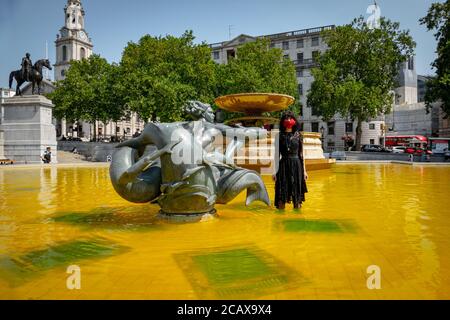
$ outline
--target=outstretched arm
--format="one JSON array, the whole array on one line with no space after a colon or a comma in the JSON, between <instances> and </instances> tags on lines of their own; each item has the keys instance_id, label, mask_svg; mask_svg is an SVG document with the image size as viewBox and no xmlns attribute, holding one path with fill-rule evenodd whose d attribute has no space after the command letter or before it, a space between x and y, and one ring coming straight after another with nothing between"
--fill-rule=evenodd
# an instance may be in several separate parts
<instances>
[{"instance_id":1,"label":"outstretched arm","mask_svg":"<svg viewBox=\"0 0 450 320\"><path fill-rule=\"evenodd\" d=\"M143 157L123 173L119 179L119 184L126 184L135 180L139 174L148 169L153 163L156 160L166 153L172 153L172 149L182 141L180 139L179 141L173 142L167 145L162 149L156 151L144 157Z\"/></svg>"}]
</instances>

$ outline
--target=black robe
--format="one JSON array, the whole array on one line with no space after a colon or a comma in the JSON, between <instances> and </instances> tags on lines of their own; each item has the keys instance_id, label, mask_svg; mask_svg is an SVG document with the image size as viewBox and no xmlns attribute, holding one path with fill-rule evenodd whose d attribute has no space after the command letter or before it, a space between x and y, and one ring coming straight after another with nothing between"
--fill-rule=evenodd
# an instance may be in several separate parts
<instances>
[{"instance_id":1,"label":"black robe","mask_svg":"<svg viewBox=\"0 0 450 320\"><path fill-rule=\"evenodd\" d=\"M293 133L286 132L279 135L279 143L278 147L279 151L279 160L278 171L276 175L275 192L275 206L278 206L278 202L300 204L305 201L305 193L308 193L304 171L303 144L303 138L300 132Z\"/></svg>"}]
</instances>

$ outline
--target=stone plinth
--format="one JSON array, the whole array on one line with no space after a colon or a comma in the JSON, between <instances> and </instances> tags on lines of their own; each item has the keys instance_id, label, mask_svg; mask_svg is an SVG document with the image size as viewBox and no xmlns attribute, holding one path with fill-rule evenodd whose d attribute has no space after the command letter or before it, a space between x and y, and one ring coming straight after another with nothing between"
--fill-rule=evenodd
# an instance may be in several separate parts
<instances>
[{"instance_id":1,"label":"stone plinth","mask_svg":"<svg viewBox=\"0 0 450 320\"><path fill-rule=\"evenodd\" d=\"M4 156L18 163L42 163L41 157L48 146L52 148L52 163L57 163L57 151L56 132L55 127L52 122L52 109L54 106L51 101L43 96L34 95L32 96L14 97L5 99L3 105L3 120L0 128L4 133Z\"/></svg>"},{"instance_id":2,"label":"stone plinth","mask_svg":"<svg viewBox=\"0 0 450 320\"><path fill-rule=\"evenodd\" d=\"M4 135L3 131L0 130L0 160L5 159L4 152Z\"/></svg>"},{"instance_id":3,"label":"stone plinth","mask_svg":"<svg viewBox=\"0 0 450 320\"><path fill-rule=\"evenodd\" d=\"M267 174L274 171L273 167L275 156L275 144L279 134L279 130L273 130L269 132L267 139L259 139L257 144L253 145L246 144L244 147L237 151L237 153L234 157L235 162L238 166L256 171L262 174ZM303 144L306 170L315 170L328 169L336 162L335 159L326 159L324 155L320 133L303 132ZM226 146L222 145L222 150L226 150ZM220 145L216 145L218 148Z\"/></svg>"}]
</instances>

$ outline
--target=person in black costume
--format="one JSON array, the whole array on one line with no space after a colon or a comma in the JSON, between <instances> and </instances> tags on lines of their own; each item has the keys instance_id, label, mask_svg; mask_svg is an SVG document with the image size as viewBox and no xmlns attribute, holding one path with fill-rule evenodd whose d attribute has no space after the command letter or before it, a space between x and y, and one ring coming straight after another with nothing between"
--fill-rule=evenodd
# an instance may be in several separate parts
<instances>
[{"instance_id":1,"label":"person in black costume","mask_svg":"<svg viewBox=\"0 0 450 320\"><path fill-rule=\"evenodd\" d=\"M305 200L305 193L308 193L306 182L308 178L303 155L303 138L300 129L300 125L295 115L292 111L287 111L282 116L280 122L280 130L278 148L278 172L272 177L275 181L275 206L279 209L285 209L285 204L292 202L295 209L301 208L302 204Z\"/></svg>"}]
</instances>

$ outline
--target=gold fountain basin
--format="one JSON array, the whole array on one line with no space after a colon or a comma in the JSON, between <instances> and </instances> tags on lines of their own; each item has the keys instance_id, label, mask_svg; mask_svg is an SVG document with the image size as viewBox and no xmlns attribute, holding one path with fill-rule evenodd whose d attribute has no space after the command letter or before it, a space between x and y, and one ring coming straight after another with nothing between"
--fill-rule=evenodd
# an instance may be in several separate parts
<instances>
[{"instance_id":1,"label":"gold fountain basin","mask_svg":"<svg viewBox=\"0 0 450 320\"><path fill-rule=\"evenodd\" d=\"M216 105L222 109L231 112L238 112L248 114L260 114L266 112L273 112L287 109L291 105L295 102L295 98L288 95L269 93L244 93L240 94L234 94L220 97L215 100Z\"/></svg>"}]
</instances>

